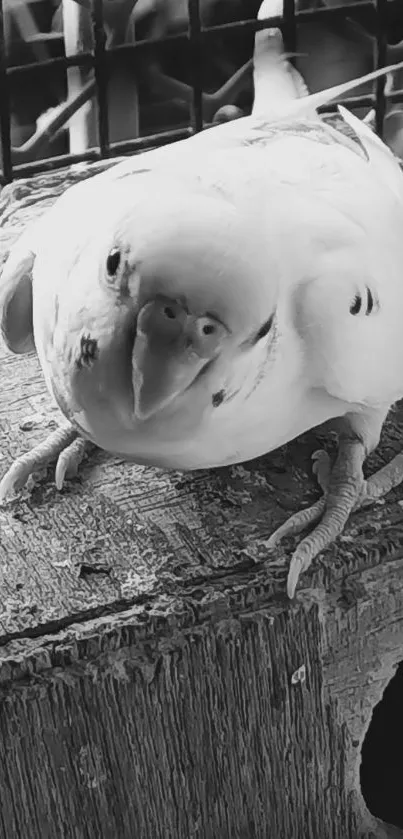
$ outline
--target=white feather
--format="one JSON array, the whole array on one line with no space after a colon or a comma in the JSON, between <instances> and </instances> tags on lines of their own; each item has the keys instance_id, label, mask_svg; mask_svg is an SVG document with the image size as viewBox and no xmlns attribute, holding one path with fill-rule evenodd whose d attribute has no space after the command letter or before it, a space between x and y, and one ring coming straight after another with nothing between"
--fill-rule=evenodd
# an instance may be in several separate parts
<instances>
[{"instance_id":1,"label":"white feather","mask_svg":"<svg viewBox=\"0 0 403 839\"><path fill-rule=\"evenodd\" d=\"M272 449L325 420L371 405L388 404L403 395L403 346L401 323L403 307L403 179L397 162L371 130L347 112L341 112L367 151L367 161L349 139L318 120L315 109L362 83L395 69L382 70L313 95L303 96L285 61L278 61L281 44L276 36L259 32L254 70L261 104L258 114L219 126L182 142L129 158L108 171L67 191L37 228L35 241L34 292L35 343L47 382L65 413L102 447L139 461L181 468L207 467L249 459ZM171 407L151 422L133 423L129 408L130 394L122 393L121 340L130 311L118 306L104 276L105 258L116 236L124 236L132 271L131 288L136 295L136 255L152 229L155 238L169 224L189 231L183 238L183 254L190 259L188 244L203 229L206 259L211 255L210 274L217 278L213 292L218 306L227 303L239 342L206 381L178 397ZM79 334L90 328L98 331L111 351L105 365L116 374L109 392L101 389L95 375L85 372L85 389L77 390L77 375L71 364ZM270 333L246 353L240 345L275 309L275 321ZM190 268L186 280L200 298L208 287L208 268L202 277ZM260 73L260 61L282 81L282 98L271 96L272 88ZM228 396L218 410L211 404L212 386ZM209 225L201 205L208 196L217 221ZM263 43L275 47L267 63L259 49ZM355 316L350 310L358 294L363 306ZM369 287L374 305L366 315ZM56 296L60 310L56 320Z\"/></svg>"},{"instance_id":2,"label":"white feather","mask_svg":"<svg viewBox=\"0 0 403 839\"><path fill-rule=\"evenodd\" d=\"M284 52L283 38L279 28L271 28L256 32L254 52L254 100L252 113L254 117L262 116L267 117L278 108L283 108L285 103L300 97L310 95L308 89L300 73L292 66ZM283 0L264 0L259 9L258 20L263 20L283 15ZM311 116L317 115L313 107L306 112Z\"/></svg>"}]
</instances>

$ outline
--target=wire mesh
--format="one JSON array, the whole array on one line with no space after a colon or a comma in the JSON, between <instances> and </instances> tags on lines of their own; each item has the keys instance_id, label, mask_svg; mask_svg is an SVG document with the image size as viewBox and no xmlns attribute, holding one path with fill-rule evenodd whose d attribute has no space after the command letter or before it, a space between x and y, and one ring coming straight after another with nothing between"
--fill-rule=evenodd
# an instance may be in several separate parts
<instances>
[{"instance_id":1,"label":"wire mesh","mask_svg":"<svg viewBox=\"0 0 403 839\"><path fill-rule=\"evenodd\" d=\"M91 0L91 15L94 48L74 55L61 56L14 66L7 66L4 19L4 0L0 0L0 99L1 183L7 183L16 178L86 160L98 160L109 156L139 151L183 138L206 127L203 103L209 99L203 94L201 70L202 64L208 60L210 46L218 36L236 33L250 34L277 25L282 31L286 50L294 53L297 49L297 28L316 21L329 20L335 25L348 14L356 19L370 21L376 35L375 68L387 65L387 34L388 0L369 0L325 7L296 10L296 0L284 0L284 16L264 20L246 19L204 27L201 20L200 0L187 0L189 24L187 32L122 44L106 49L102 0ZM111 67L116 56L131 56L139 65L150 52L168 43L183 43L188 42L192 92L190 104L191 117L189 126L163 131L118 142L110 143L110 119L107 93ZM94 79L85 86L74 106L67 102L52 122L53 132L65 124L71 115L72 110L95 95L97 106L97 145L79 154L63 154L32 161L26 160L19 149L11 149L10 80L15 77L43 79L57 68L66 70L70 67L93 68ZM403 102L403 90L386 94L385 88L386 80L383 76L374 83L373 93L347 97L342 101L350 107L373 107L376 114L376 130L382 136L386 102ZM35 138L37 156L46 143L50 128L45 128L42 133L38 132ZM244 67L240 72L246 72L248 68Z\"/></svg>"}]
</instances>

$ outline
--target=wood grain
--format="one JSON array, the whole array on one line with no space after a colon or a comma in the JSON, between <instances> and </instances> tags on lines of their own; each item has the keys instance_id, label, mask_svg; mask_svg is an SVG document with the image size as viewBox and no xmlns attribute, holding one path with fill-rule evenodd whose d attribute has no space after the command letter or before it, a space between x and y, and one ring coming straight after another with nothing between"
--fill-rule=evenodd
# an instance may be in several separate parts
<instances>
[{"instance_id":1,"label":"wood grain","mask_svg":"<svg viewBox=\"0 0 403 839\"><path fill-rule=\"evenodd\" d=\"M335 446L326 429L318 429L266 457L227 469L185 474L126 464L97 451L60 494L56 491L51 470L0 512L0 837L99 839L205 839L302 838L335 839L403 836L375 821L366 810L359 788L360 747L373 709L403 655L403 537L401 488L391 493L386 502L353 516L342 538L321 556L302 580L296 602L290 605L284 593L291 543L268 559L261 542L289 514L319 497L310 469L310 454L325 443ZM14 457L43 439L56 419L36 359L11 355L0 349L0 469L3 473ZM0 246L1 262L25 225L44 211L67 186L114 161L47 174L6 187L0 197ZM372 472L402 447L403 411L398 405L388 418L381 445L367 466Z\"/></svg>"}]
</instances>

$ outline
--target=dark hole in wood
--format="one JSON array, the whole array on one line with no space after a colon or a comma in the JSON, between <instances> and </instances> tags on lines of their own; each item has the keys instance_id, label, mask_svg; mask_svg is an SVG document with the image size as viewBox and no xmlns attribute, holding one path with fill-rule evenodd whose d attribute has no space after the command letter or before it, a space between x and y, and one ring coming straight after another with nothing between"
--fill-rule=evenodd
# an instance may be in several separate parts
<instances>
[{"instance_id":1,"label":"dark hole in wood","mask_svg":"<svg viewBox=\"0 0 403 839\"><path fill-rule=\"evenodd\" d=\"M369 727L362 746L360 774L361 790L366 804L371 813L378 818L399 828L403 828L403 663L401 663L385 690L382 699L375 707Z\"/></svg>"}]
</instances>

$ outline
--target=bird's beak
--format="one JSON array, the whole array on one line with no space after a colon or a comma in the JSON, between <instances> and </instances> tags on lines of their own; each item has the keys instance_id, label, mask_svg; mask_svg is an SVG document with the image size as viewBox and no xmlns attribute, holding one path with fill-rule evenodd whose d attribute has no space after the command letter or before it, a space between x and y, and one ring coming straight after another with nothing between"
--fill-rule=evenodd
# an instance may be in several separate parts
<instances>
[{"instance_id":1,"label":"bird's beak","mask_svg":"<svg viewBox=\"0 0 403 839\"><path fill-rule=\"evenodd\" d=\"M190 358L183 360L161 353L151 352L145 342L137 338L133 358L133 364L134 414L137 419L146 420L164 408L180 393L190 386L202 368L203 364L199 358Z\"/></svg>"},{"instance_id":2,"label":"bird's beak","mask_svg":"<svg viewBox=\"0 0 403 839\"><path fill-rule=\"evenodd\" d=\"M140 310L137 321L137 330L132 357L134 404L134 416L140 420L147 420L167 406L180 394L190 387L207 363L217 355L222 339L229 333L224 326L213 317L196 317L190 314L182 304L167 298L159 298L148 303Z\"/></svg>"}]
</instances>

